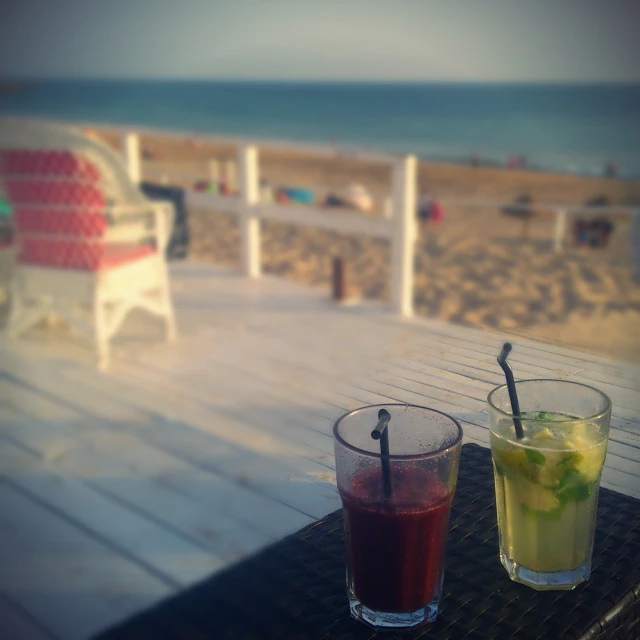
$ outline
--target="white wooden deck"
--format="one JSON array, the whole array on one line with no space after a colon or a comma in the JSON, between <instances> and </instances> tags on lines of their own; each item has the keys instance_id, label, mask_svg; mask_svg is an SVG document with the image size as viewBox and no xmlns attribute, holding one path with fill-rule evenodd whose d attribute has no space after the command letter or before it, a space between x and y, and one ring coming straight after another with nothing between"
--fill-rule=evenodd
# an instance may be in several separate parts
<instances>
[{"instance_id":1,"label":"white wooden deck","mask_svg":"<svg viewBox=\"0 0 640 640\"><path fill-rule=\"evenodd\" d=\"M331 433L333 421L345 411L367 403L395 401L423 404L451 413L463 422L466 440L487 444L485 399L489 390L503 380L495 359L504 337L426 320L402 321L384 313L378 305L336 309L323 292L268 277L253 282L213 266L188 262L172 266L172 280L181 336L172 346L156 341L162 331L152 318L133 316L115 351L111 369L104 374L92 367L88 352L54 326L15 343L0 339L0 638L81 640L338 508ZM512 360L517 377L564 377L593 384L612 396L615 409L603 485L640 498L640 368L517 338Z\"/></svg>"}]
</instances>

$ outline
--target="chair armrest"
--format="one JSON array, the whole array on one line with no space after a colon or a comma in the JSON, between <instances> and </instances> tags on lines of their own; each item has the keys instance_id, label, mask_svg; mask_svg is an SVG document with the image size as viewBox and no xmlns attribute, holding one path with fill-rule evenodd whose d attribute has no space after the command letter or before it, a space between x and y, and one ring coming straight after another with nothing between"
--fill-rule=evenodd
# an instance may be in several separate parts
<instances>
[{"instance_id":1,"label":"chair armrest","mask_svg":"<svg viewBox=\"0 0 640 640\"><path fill-rule=\"evenodd\" d=\"M168 244L175 217L175 210L172 202L154 201L138 204L113 205L108 207L105 216L111 228L107 231L107 237L111 236L111 241L134 240L151 237L155 239L158 251L164 253Z\"/></svg>"}]
</instances>

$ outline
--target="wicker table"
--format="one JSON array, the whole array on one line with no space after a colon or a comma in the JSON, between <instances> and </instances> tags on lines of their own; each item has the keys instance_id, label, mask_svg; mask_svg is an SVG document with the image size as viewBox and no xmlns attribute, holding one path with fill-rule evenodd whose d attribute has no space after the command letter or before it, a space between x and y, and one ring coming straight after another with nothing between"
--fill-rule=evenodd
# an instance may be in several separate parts
<instances>
[{"instance_id":1,"label":"wicker table","mask_svg":"<svg viewBox=\"0 0 640 640\"><path fill-rule=\"evenodd\" d=\"M570 592L538 592L510 581L498 560L496 517L489 450L470 444L463 447L458 488L452 511L444 595L438 622L409 634L377 633L350 618L345 591L342 517L340 510L285 539L244 562L98 636L99 640L137 640L326 639L358 640L379 637L387 639L430 638L446 639L535 638L640 638L640 501L606 490L601 490L592 579Z\"/></svg>"}]
</instances>

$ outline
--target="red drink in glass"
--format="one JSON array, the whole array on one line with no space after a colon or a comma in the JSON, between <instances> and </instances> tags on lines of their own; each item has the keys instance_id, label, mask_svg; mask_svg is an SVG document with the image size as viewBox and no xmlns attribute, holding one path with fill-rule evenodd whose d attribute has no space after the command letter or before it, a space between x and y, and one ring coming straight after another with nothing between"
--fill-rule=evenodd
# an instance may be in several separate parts
<instances>
[{"instance_id":1,"label":"red drink in glass","mask_svg":"<svg viewBox=\"0 0 640 640\"><path fill-rule=\"evenodd\" d=\"M355 480L352 494L342 493L345 528L347 567L356 597L362 604L371 609L394 613L414 612L435 598L441 589L445 549L452 496L442 488L430 488L430 477L412 469L400 487L409 488L414 495L392 506L376 500L372 505L371 497L380 485L379 476Z\"/></svg>"},{"instance_id":2,"label":"red drink in glass","mask_svg":"<svg viewBox=\"0 0 640 640\"><path fill-rule=\"evenodd\" d=\"M362 408L346 415L336 425L336 465L339 489L343 505L346 549L348 596L353 617L377 628L410 628L435 620L442 593L445 551L450 509L455 490L462 432L456 421L441 413L409 405L383 405L390 414L389 431L390 454L386 457L376 451L380 446L371 440L371 431L381 406ZM391 490L386 492L381 462L388 459L388 474Z\"/></svg>"}]
</instances>

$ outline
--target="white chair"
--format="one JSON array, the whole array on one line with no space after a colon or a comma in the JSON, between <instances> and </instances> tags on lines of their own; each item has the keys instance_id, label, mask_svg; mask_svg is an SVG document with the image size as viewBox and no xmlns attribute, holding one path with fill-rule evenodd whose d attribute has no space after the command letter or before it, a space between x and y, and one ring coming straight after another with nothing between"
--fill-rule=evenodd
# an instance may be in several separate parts
<instances>
[{"instance_id":1,"label":"white chair","mask_svg":"<svg viewBox=\"0 0 640 640\"><path fill-rule=\"evenodd\" d=\"M65 126L6 119L0 122L0 179L13 210L15 229L16 265L12 281L12 306L7 327L9 335L16 336L44 318L55 314L93 342L97 351L99 367L106 367L109 360L109 344L129 312L135 308L142 308L165 319L167 340L175 337L175 324L165 256L167 241L167 219L173 219L172 204L148 201L130 180L120 156L103 143Z\"/></svg>"}]
</instances>

